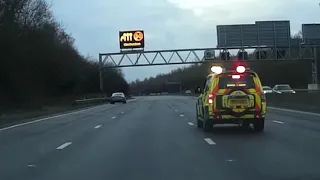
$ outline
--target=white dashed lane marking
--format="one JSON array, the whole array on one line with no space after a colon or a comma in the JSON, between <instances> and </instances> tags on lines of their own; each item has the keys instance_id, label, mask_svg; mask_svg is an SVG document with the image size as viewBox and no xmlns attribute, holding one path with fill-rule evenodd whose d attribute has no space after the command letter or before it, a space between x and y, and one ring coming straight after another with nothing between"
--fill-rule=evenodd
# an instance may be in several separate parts
<instances>
[{"instance_id":1,"label":"white dashed lane marking","mask_svg":"<svg viewBox=\"0 0 320 180\"><path fill-rule=\"evenodd\" d=\"M110 118L114 119L117 117L114 116Z\"/></svg>"},{"instance_id":2,"label":"white dashed lane marking","mask_svg":"<svg viewBox=\"0 0 320 180\"><path fill-rule=\"evenodd\" d=\"M98 125L93 128L97 129L100 128L102 125Z\"/></svg>"},{"instance_id":3,"label":"white dashed lane marking","mask_svg":"<svg viewBox=\"0 0 320 180\"><path fill-rule=\"evenodd\" d=\"M121 114L124 114L124 112L121 112Z\"/></svg>"},{"instance_id":4,"label":"white dashed lane marking","mask_svg":"<svg viewBox=\"0 0 320 180\"><path fill-rule=\"evenodd\" d=\"M180 114L180 117L184 117L184 115L182 114Z\"/></svg>"},{"instance_id":5,"label":"white dashed lane marking","mask_svg":"<svg viewBox=\"0 0 320 180\"><path fill-rule=\"evenodd\" d=\"M61 150L72 144L72 142L69 142L65 143L55 149L60 150Z\"/></svg>"},{"instance_id":6,"label":"white dashed lane marking","mask_svg":"<svg viewBox=\"0 0 320 180\"><path fill-rule=\"evenodd\" d=\"M187 123L191 126L195 125L191 122L189 122Z\"/></svg>"},{"instance_id":7,"label":"white dashed lane marking","mask_svg":"<svg viewBox=\"0 0 320 180\"><path fill-rule=\"evenodd\" d=\"M90 111L94 109L98 109L102 107L106 107L106 105L100 105L102 106L98 106L81 110L75 111L73 112L65 113L58 115L51 116L44 118L35 120L28 122L15 125L7 127L0 129L0 132L3 131L19 127L23 126L40 122L56 118L67 116L80 113L83 112ZM138 100L136 99L131 99L133 100L128 100L128 102L133 102ZM110 109L112 107L116 107L114 106L107 106L108 108L106 109Z\"/></svg>"},{"instance_id":8,"label":"white dashed lane marking","mask_svg":"<svg viewBox=\"0 0 320 180\"><path fill-rule=\"evenodd\" d=\"M96 107L89 108L82 110L76 111L68 113L60 114L61 115L50 116L45 118L39 119L32 121L28 122L15 125L7 127L0 129L0 132L3 131L23 126L36 123L43 121L49 120L52 119L66 116L76 114L83 112L89 111L95 109L101 108L103 106L98 106Z\"/></svg>"},{"instance_id":9,"label":"white dashed lane marking","mask_svg":"<svg viewBox=\"0 0 320 180\"><path fill-rule=\"evenodd\" d=\"M175 112L178 112L178 110L175 110Z\"/></svg>"},{"instance_id":10,"label":"white dashed lane marking","mask_svg":"<svg viewBox=\"0 0 320 180\"><path fill-rule=\"evenodd\" d=\"M280 124L284 124L284 122L278 121L272 121L272 122Z\"/></svg>"},{"instance_id":11,"label":"white dashed lane marking","mask_svg":"<svg viewBox=\"0 0 320 180\"><path fill-rule=\"evenodd\" d=\"M205 138L204 140L210 145L216 145L216 143L209 138Z\"/></svg>"}]
</instances>

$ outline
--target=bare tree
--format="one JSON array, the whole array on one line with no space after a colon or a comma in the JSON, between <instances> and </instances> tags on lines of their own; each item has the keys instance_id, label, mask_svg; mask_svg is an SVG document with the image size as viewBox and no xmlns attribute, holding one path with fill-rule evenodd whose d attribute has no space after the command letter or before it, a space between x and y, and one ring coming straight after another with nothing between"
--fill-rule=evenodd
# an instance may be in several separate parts
<instances>
[{"instance_id":1,"label":"bare tree","mask_svg":"<svg viewBox=\"0 0 320 180\"><path fill-rule=\"evenodd\" d=\"M99 86L99 65L92 59L88 59L79 54L77 50L74 46L74 38L66 32L61 23L56 22L50 9L50 5L44 0L0 0L0 64L0 79L1 83L0 90L0 108L17 107L19 103L29 106L33 105L37 106L47 102L52 98L57 98L77 95L89 93L96 93L100 91ZM120 90L127 93L129 87L121 70L112 69L105 72L103 81L106 86L106 93L110 93L115 90Z\"/></svg>"},{"instance_id":2,"label":"bare tree","mask_svg":"<svg viewBox=\"0 0 320 180\"><path fill-rule=\"evenodd\" d=\"M292 39L302 39L303 37L301 29L300 31L292 36Z\"/></svg>"}]
</instances>

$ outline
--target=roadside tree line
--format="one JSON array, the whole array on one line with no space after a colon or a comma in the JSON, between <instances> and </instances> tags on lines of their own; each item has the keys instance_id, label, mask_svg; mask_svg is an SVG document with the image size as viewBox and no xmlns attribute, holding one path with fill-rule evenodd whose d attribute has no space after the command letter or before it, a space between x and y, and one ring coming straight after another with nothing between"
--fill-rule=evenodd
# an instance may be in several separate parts
<instances>
[{"instance_id":1,"label":"roadside tree line","mask_svg":"<svg viewBox=\"0 0 320 180\"><path fill-rule=\"evenodd\" d=\"M99 92L99 66L94 60L81 56L74 45L74 40L55 19L48 3L44 0L0 0L0 53L0 111L10 108L40 107L47 104L51 104L62 103L62 101L82 96L86 94L94 94ZM109 70L104 72L105 93L109 94L115 91L121 91L128 92L129 86L125 80L120 70Z\"/></svg>"}]
</instances>

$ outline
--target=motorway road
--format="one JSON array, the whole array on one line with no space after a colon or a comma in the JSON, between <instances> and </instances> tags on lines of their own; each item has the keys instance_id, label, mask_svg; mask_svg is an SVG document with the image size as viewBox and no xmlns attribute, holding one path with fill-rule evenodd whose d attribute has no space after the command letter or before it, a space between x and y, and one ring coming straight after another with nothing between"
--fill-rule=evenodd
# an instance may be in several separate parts
<instances>
[{"instance_id":1,"label":"motorway road","mask_svg":"<svg viewBox=\"0 0 320 180\"><path fill-rule=\"evenodd\" d=\"M265 133L257 134L232 126L223 126L215 127L213 132L207 133L195 127L195 97L164 96L141 97L126 104L105 105L79 112L42 120L38 122L8 129L0 130L0 180L127 180L206 180L211 179L220 180L320 180L320 121L320 116L303 115L291 112L285 112L278 110L270 110L267 119Z\"/></svg>"}]
</instances>

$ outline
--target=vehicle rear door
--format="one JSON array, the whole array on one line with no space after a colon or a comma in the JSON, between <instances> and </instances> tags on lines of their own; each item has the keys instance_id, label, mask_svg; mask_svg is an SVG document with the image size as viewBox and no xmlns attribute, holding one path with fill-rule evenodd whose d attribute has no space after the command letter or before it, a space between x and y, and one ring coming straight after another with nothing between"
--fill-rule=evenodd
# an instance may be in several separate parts
<instances>
[{"instance_id":1,"label":"vehicle rear door","mask_svg":"<svg viewBox=\"0 0 320 180\"><path fill-rule=\"evenodd\" d=\"M205 86L202 94L200 97L199 107L198 112L200 112L201 116L203 116L203 109L206 107L204 106L208 106L208 99L209 95L211 92L211 87L213 79L213 77L212 76L208 76L206 80Z\"/></svg>"},{"instance_id":2,"label":"vehicle rear door","mask_svg":"<svg viewBox=\"0 0 320 180\"><path fill-rule=\"evenodd\" d=\"M216 98L216 109L213 111L225 111L232 110L232 112L240 114L244 114L249 111L261 111L261 95L262 91L260 82L257 81L254 73L245 72L240 74L230 73L219 76L219 80L217 93Z\"/></svg>"}]
</instances>

